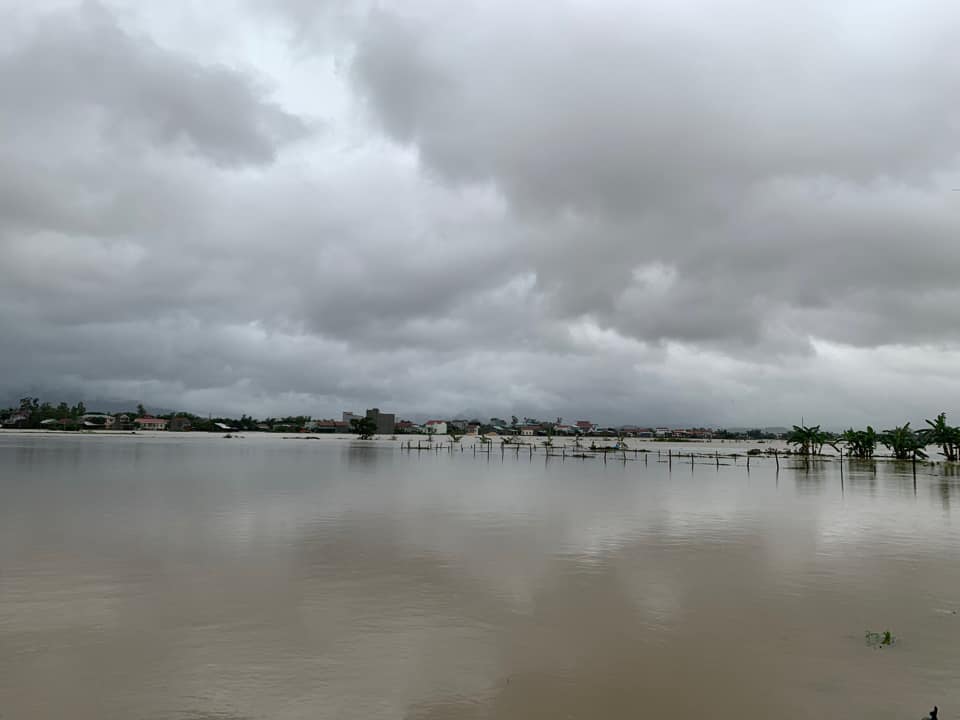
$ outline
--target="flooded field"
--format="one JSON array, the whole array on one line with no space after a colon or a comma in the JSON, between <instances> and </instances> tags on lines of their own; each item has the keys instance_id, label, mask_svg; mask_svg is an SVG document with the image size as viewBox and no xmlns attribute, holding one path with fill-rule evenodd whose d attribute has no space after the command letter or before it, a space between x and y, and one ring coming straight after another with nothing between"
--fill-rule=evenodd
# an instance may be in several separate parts
<instances>
[{"instance_id":1,"label":"flooded field","mask_svg":"<svg viewBox=\"0 0 960 720\"><path fill-rule=\"evenodd\" d=\"M7 719L138 720L334 719L629 718L919 718L936 703L943 718L960 717L960 555L960 479L950 466L901 463L847 463L781 458L779 473L771 457L710 460L707 454L747 448L717 443L672 447L706 457L665 462L668 445L632 443L652 453L585 460L495 449L490 453L402 450L398 442L328 438L311 442L272 436L60 436L0 434L0 718Z\"/></svg>"}]
</instances>

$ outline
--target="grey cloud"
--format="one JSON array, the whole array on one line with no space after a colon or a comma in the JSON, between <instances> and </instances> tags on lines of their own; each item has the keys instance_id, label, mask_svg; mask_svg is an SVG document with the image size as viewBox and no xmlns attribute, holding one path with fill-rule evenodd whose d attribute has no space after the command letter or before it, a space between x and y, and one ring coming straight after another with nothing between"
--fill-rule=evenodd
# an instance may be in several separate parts
<instances>
[{"instance_id":1,"label":"grey cloud","mask_svg":"<svg viewBox=\"0 0 960 720\"><path fill-rule=\"evenodd\" d=\"M914 172L925 178L933 168L953 167L955 107L949 98L957 82L942 62L954 39L949 24L935 18L944 11L940 2L908 11L912 24L875 34L868 21L898 23L897 10L837 14L832 3L814 3L786 24L781 11L748 3L721 3L731 22L655 4L631 10L614 1L591 4L563 3L553 8L497 2L444 11L441 3L419 2L375 12L358 44L354 74L388 129L400 139L416 143L428 162L453 178L493 177L519 202L537 206L639 210L683 190L701 192L710 187L797 174L861 179ZM682 206L683 199L675 196L668 204Z\"/></svg>"},{"instance_id":2,"label":"grey cloud","mask_svg":"<svg viewBox=\"0 0 960 720\"><path fill-rule=\"evenodd\" d=\"M680 5L563 4L550 8L489 2L448 12L427 1L375 11L358 42L353 75L376 117L397 140L415 147L424 163L454 183L495 182L529 231L527 255L556 312L569 317L590 311L600 322L645 340L722 341L732 349L782 341L766 332L773 314L795 323L801 337L825 327L832 339L868 343L909 341L919 323L934 336L960 337L958 323L931 323L866 301L887 289L950 288L959 269L957 197L944 196L957 169L955 78L947 62L960 14L935 2L907 9L869 6L841 13L833 3L814 3L784 22L782 10L753 3L720 3L725 22ZM672 286L640 309L622 301L633 292L633 274L652 263L664 264L676 272ZM805 325L791 307L832 307L840 318L850 304L872 319L865 328ZM571 228L556 220L565 215L576 219Z\"/></svg>"},{"instance_id":3,"label":"grey cloud","mask_svg":"<svg viewBox=\"0 0 960 720\"><path fill-rule=\"evenodd\" d=\"M102 144L120 144L129 152L138 152L142 141L176 150L181 148L227 166L266 163L273 160L279 145L304 136L308 130L305 122L260 97L260 91L250 79L226 67L207 67L160 48L147 37L135 37L122 29L108 9L92 1L74 9L51 12L38 18L35 27L0 57L0 83L4 88L0 109L6 131L31 140L38 131L57 131L66 111L77 124L95 127Z\"/></svg>"},{"instance_id":4,"label":"grey cloud","mask_svg":"<svg viewBox=\"0 0 960 720\"><path fill-rule=\"evenodd\" d=\"M956 82L949 63L958 11L932 2L909 9L814 2L785 22L782 9L745 1L714 4L716 16L680 3L505 3L240 2L190 6L205 19L172 50L150 24L168 8L105 0L51 11L26 7L2 32L0 119L0 401L34 388L195 410L326 415L377 404L403 413L512 412L639 422L784 423L802 414L835 422L884 421L936 410L951 388L960 326L951 311L960 260L956 140ZM287 107L321 107L327 91L339 94L322 133ZM219 56L230 43L256 51L234 65ZM220 28L216 53L202 46L202 28Z\"/></svg>"}]
</instances>

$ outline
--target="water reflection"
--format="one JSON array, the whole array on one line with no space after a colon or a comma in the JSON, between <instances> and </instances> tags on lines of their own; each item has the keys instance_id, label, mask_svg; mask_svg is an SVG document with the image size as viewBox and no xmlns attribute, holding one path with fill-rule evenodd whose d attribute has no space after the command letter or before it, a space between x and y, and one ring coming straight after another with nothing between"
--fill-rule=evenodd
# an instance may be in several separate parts
<instances>
[{"instance_id":1,"label":"water reflection","mask_svg":"<svg viewBox=\"0 0 960 720\"><path fill-rule=\"evenodd\" d=\"M922 466L914 497L912 467L892 463L784 462L779 477L770 459L721 465L580 461L464 453L406 453L387 443L184 440L125 444L79 440L16 445L0 435L0 696L10 717L175 717L218 718L582 718L648 716L735 718L751 717L918 716L926 705L959 703L953 608L960 607L960 568L953 558L959 537L943 511L960 478L937 467ZM864 630L889 627L905 641L882 656L862 643Z\"/></svg>"},{"instance_id":2,"label":"water reflection","mask_svg":"<svg viewBox=\"0 0 960 720\"><path fill-rule=\"evenodd\" d=\"M389 461L392 457L392 448L388 449L360 441L349 442L347 447L346 456L347 464L356 468L373 469L385 458Z\"/></svg>"}]
</instances>

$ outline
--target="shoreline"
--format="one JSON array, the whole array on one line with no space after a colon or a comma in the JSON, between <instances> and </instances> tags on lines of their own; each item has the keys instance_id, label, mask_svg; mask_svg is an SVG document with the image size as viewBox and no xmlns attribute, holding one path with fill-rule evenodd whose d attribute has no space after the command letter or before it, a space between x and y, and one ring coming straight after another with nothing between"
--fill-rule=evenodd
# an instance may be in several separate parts
<instances>
[{"instance_id":1,"label":"shoreline","mask_svg":"<svg viewBox=\"0 0 960 720\"><path fill-rule=\"evenodd\" d=\"M295 441L319 441L327 443L348 443L355 446L396 447L407 450L407 442L415 444L408 450L424 452L444 448L449 451L450 437L420 434L378 435L363 441L353 434L328 433L216 432L190 431L183 432L90 430L72 431L38 429L0 428L0 437L60 440L68 438L107 439L153 441L245 440L260 443ZM750 457L757 460L780 458L797 460L806 457L798 454L782 440L722 439L700 440L639 438L626 438L626 454L658 454L678 458L693 455L706 458L727 456ZM530 452L531 445L535 452L551 451L591 453L590 444L596 444L596 455L624 452L612 447L617 438L603 437L581 438L579 446L572 437L552 437L552 445L544 446L545 436L524 437L503 446L505 452ZM873 461L910 463L910 460L898 460L891 455L879 454L870 459L858 459L841 452L827 452L808 458L814 461L845 460L858 463L867 463ZM479 449L488 443L480 442L480 436L463 436L458 443L466 450ZM939 456L916 460L917 465L947 465L952 463ZM501 436L490 440L491 452L495 452L502 444L500 438L514 436ZM936 447L931 445L932 455L938 454Z\"/></svg>"}]
</instances>

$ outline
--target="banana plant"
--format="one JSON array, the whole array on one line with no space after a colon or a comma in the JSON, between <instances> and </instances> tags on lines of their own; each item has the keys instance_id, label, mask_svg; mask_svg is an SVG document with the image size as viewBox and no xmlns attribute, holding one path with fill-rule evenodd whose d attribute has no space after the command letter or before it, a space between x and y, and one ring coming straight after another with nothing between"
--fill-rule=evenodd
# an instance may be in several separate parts
<instances>
[{"instance_id":1,"label":"banana plant","mask_svg":"<svg viewBox=\"0 0 960 720\"><path fill-rule=\"evenodd\" d=\"M910 422L906 424L883 432L880 436L880 442L890 450L896 459L904 460L926 458L927 456L924 450L925 444L915 431L910 429Z\"/></svg>"},{"instance_id":2,"label":"banana plant","mask_svg":"<svg viewBox=\"0 0 960 720\"><path fill-rule=\"evenodd\" d=\"M946 421L946 414L942 412L933 420L925 420L929 427L917 431L918 437L927 445L937 445L941 447L942 453L947 461L956 461L958 456L958 448L960 448L960 428L948 425Z\"/></svg>"},{"instance_id":3,"label":"banana plant","mask_svg":"<svg viewBox=\"0 0 960 720\"><path fill-rule=\"evenodd\" d=\"M867 459L872 457L875 451L878 439L878 435L871 426L867 426L866 430L855 430L851 428L845 431L840 437L840 441L844 443L847 449L849 455L862 459Z\"/></svg>"},{"instance_id":4,"label":"banana plant","mask_svg":"<svg viewBox=\"0 0 960 720\"><path fill-rule=\"evenodd\" d=\"M826 444L836 447L830 434L825 431L821 430L820 425L812 426L798 425L794 425L792 430L788 434L786 440L788 444L797 446L797 453L804 455L818 455L822 454L822 448Z\"/></svg>"}]
</instances>

